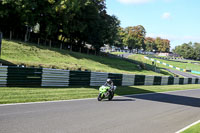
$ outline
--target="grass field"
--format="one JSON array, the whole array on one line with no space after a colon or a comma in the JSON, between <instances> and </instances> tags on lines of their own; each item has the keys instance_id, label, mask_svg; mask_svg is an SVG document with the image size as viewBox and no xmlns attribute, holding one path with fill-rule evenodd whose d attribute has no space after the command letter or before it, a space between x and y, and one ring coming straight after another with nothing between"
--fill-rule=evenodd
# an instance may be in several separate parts
<instances>
[{"instance_id":1,"label":"grass field","mask_svg":"<svg viewBox=\"0 0 200 133\"><path fill-rule=\"evenodd\" d=\"M34 66L38 67L39 66L47 68L69 69L70 70L84 70L100 72L121 73L133 74L152 75L169 75L169 73L163 73L165 74L157 73L152 71L144 70L139 70L137 66L137 65L134 64L120 59L104 57L101 56L89 55L76 52L72 52L65 50L63 50L41 46L31 44L27 44L22 42L15 42L11 41L3 40L2 47L2 54L1 59L16 64L21 65L19 64L24 64L27 66Z\"/></svg>"},{"instance_id":2,"label":"grass field","mask_svg":"<svg viewBox=\"0 0 200 133\"><path fill-rule=\"evenodd\" d=\"M118 55L125 54L125 52L110 52L111 54Z\"/></svg>"},{"instance_id":3,"label":"grass field","mask_svg":"<svg viewBox=\"0 0 200 133\"><path fill-rule=\"evenodd\" d=\"M199 123L195 125L180 133L200 133L200 123Z\"/></svg>"},{"instance_id":4,"label":"grass field","mask_svg":"<svg viewBox=\"0 0 200 133\"><path fill-rule=\"evenodd\" d=\"M41 88L11 87L0 87L0 104L16 103L33 102L45 101L64 100L74 99L91 98L96 98L98 95L98 87L84 87L74 86L76 87L58 88ZM115 95L120 95L137 94L146 93L161 92L178 90L195 89L200 89L200 85L195 84L191 85L180 85L160 86L138 86L122 87L118 87L116 91Z\"/></svg>"}]
</instances>

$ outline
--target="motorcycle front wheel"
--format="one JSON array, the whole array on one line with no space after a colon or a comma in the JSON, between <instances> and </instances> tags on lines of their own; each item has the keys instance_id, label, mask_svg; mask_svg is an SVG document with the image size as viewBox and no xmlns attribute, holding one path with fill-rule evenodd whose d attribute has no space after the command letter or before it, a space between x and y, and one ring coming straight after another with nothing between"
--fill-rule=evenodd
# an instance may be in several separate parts
<instances>
[{"instance_id":1,"label":"motorcycle front wheel","mask_svg":"<svg viewBox=\"0 0 200 133\"><path fill-rule=\"evenodd\" d=\"M97 100L100 101L104 98L102 96L101 98L101 93L99 93Z\"/></svg>"}]
</instances>

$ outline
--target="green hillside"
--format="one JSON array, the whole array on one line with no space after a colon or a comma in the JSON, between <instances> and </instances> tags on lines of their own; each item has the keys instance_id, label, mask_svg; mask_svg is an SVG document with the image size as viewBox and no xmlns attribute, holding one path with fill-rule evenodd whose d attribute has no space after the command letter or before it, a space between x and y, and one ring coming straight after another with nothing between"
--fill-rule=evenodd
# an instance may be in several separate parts
<instances>
[{"instance_id":1,"label":"green hillside","mask_svg":"<svg viewBox=\"0 0 200 133\"><path fill-rule=\"evenodd\" d=\"M139 70L137 66L137 65L128 62L120 59L104 57L92 55L83 54L75 52L71 52L66 50L62 50L58 49L35 45L33 44L28 44L21 42L16 42L5 40L3 40L2 47L2 53L1 60L7 61L18 65L23 64L27 66L43 67L48 68L68 69L71 70L86 70L99 72L122 73L133 74L154 75L170 75L167 73L162 74L151 71L145 70Z\"/></svg>"},{"instance_id":2,"label":"green hillside","mask_svg":"<svg viewBox=\"0 0 200 133\"><path fill-rule=\"evenodd\" d=\"M164 62L173 66L174 66L185 69L197 71L200 71L200 65L191 63L190 62L186 63L178 62L174 61L170 61L161 59L153 58L162 62ZM164 65L157 63L158 66L160 66L164 67ZM197 62L199 61L194 61Z\"/></svg>"},{"instance_id":3,"label":"green hillside","mask_svg":"<svg viewBox=\"0 0 200 133\"><path fill-rule=\"evenodd\" d=\"M172 61L160 59L154 58L152 58L157 60L168 64L174 66L185 69L196 71L200 71L200 65L191 63L190 62L186 63L174 61L172 59ZM147 64L147 67L152 67L152 61L144 58L145 55L141 55L137 54L138 55L131 55L130 54L129 59L137 60L138 61L142 61L142 62ZM164 68L172 69L177 70L174 68L172 68L165 65L159 63L155 63L156 67L160 69L161 69L161 73L163 73L165 71ZM197 62L199 61L194 61Z\"/></svg>"},{"instance_id":4,"label":"green hillside","mask_svg":"<svg viewBox=\"0 0 200 133\"><path fill-rule=\"evenodd\" d=\"M196 64L193 64L189 62L187 63L178 62L174 61L164 60L162 59L152 58L157 60L171 65L174 66L185 69L200 71L200 65ZM150 60L145 59L144 56L145 55L141 55L137 54L138 55L132 55L128 57L131 59L141 61L150 65L152 65L152 61ZM172 68L171 68L162 64L156 63L156 66L162 68L167 68L174 69ZM199 61L194 61L197 62Z\"/></svg>"},{"instance_id":5,"label":"green hillside","mask_svg":"<svg viewBox=\"0 0 200 133\"><path fill-rule=\"evenodd\" d=\"M155 67L153 64L152 66L152 61L148 60L144 58L144 55L138 54L134 54L127 57L130 59L135 60L143 63L147 65L144 66L148 69L155 69ZM166 66L163 66L165 67L156 64L156 69L157 68L161 69L160 70L160 73L167 74L165 75L170 74L172 76L178 76L176 75L175 75L171 73L170 73L162 68L166 68Z\"/></svg>"}]
</instances>

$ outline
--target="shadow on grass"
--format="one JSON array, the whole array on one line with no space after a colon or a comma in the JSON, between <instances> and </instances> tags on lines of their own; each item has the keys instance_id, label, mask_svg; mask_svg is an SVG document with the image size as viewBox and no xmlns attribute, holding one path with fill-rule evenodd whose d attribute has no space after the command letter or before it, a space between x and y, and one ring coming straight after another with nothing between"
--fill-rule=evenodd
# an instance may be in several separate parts
<instances>
[{"instance_id":1,"label":"shadow on grass","mask_svg":"<svg viewBox=\"0 0 200 133\"><path fill-rule=\"evenodd\" d=\"M0 59L0 63L3 65L10 66L17 66L17 65L13 63L3 59Z\"/></svg>"}]
</instances>

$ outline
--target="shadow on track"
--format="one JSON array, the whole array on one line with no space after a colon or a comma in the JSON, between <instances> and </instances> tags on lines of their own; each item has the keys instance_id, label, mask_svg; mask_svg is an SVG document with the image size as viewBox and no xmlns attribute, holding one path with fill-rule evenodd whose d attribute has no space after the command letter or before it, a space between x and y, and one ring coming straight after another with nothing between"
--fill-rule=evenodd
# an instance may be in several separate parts
<instances>
[{"instance_id":1,"label":"shadow on track","mask_svg":"<svg viewBox=\"0 0 200 133\"><path fill-rule=\"evenodd\" d=\"M173 104L177 104L186 106L199 107L200 107L200 98L193 97L183 96L170 94L156 93L154 94L145 95L133 96L129 96L127 97L133 98L147 100L161 102Z\"/></svg>"},{"instance_id":2,"label":"shadow on track","mask_svg":"<svg viewBox=\"0 0 200 133\"><path fill-rule=\"evenodd\" d=\"M123 96L118 98L116 97L114 97L112 101L115 102L133 102L139 100L137 99L146 100L160 102L172 104L182 105L187 106L196 107L200 107L200 89L190 91L190 94L194 94L197 96L183 96L188 94L187 93L179 92L181 93L176 92L176 94L174 93L157 93L153 91L152 91L147 87L149 89L144 89L146 88L142 86L123 87L119 86L116 90L115 92L115 96ZM68 94L69 95L74 95L75 92L79 94L84 94L91 93L92 97L97 98L98 94L98 91L99 87L92 87L84 86L86 87L80 86L70 86L68 87L31 87L34 88L35 88L36 93L38 93L38 89L42 88L47 90L44 91L47 91L54 90L58 89L63 91L64 92L68 90L69 89L73 89L74 87L74 91L69 91ZM162 87L162 91L163 90L168 87L162 86L154 86L155 90L157 90ZM102 101L108 102L110 102L106 99ZM13 89L17 89L15 86ZM27 86L28 90L30 90L29 86L28 88ZM80 89L76 91L77 88L79 88ZM141 94L139 95L133 95L135 94ZM32 90L34 94L34 89ZM83 96L84 99L86 96ZM180 84L180 88L182 87ZM81 99L82 97L78 97ZM170 87L173 88L173 87L174 86ZM23 90L26 91L26 89ZM30 93L26 94L29 95L29 94ZM87 88L89 89L84 89ZM150 93L152 94L147 94ZM180 95L183 94L185 95ZM83 87L83 91L82 89Z\"/></svg>"},{"instance_id":3,"label":"shadow on track","mask_svg":"<svg viewBox=\"0 0 200 133\"><path fill-rule=\"evenodd\" d=\"M119 98L121 99L113 99L111 100L115 102L124 101L137 101L134 99L129 99L131 98L127 99L123 99ZM109 100L104 100L107 101Z\"/></svg>"},{"instance_id":4,"label":"shadow on track","mask_svg":"<svg viewBox=\"0 0 200 133\"><path fill-rule=\"evenodd\" d=\"M166 103L182 105L196 107L200 107L200 92L197 93L199 93L199 97L192 97L179 95L163 93L156 93L156 92L143 89L135 87L120 87L116 90L115 94L119 95L120 96L127 95L127 96L123 96L126 97L131 98L135 100L138 99L154 101L158 102L162 102ZM146 95L130 95L127 94L140 94L142 93L147 93ZM113 101L116 100L116 101L119 99L115 99L114 97ZM194 94L196 93L198 92L194 92ZM150 93L152 94L148 94L149 92ZM124 102L126 100L125 98Z\"/></svg>"}]
</instances>

